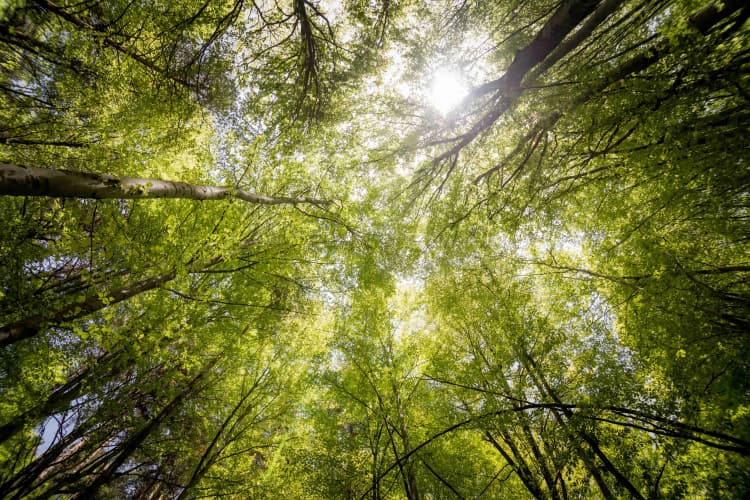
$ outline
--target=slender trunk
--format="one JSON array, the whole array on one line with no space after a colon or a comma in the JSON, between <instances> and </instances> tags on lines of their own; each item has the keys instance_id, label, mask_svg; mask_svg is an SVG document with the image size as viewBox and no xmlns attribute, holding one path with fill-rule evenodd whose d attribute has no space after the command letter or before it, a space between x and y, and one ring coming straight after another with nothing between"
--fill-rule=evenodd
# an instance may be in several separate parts
<instances>
[{"instance_id":1,"label":"slender trunk","mask_svg":"<svg viewBox=\"0 0 750 500\"><path fill-rule=\"evenodd\" d=\"M513 457L508 453L489 431L485 431L485 437L502 456L516 473L521 481L534 498L543 498L543 492L535 474L530 469L510 437L506 433L502 433L503 439L513 454Z\"/></svg>"},{"instance_id":2,"label":"slender trunk","mask_svg":"<svg viewBox=\"0 0 750 500\"><path fill-rule=\"evenodd\" d=\"M9 422L0 426L0 445L15 435L27 425L36 423L41 419L48 417L66 408L74 400L81 395L82 382L90 372L90 366L84 366L73 374L68 381L56 388L43 404L39 405L19 414Z\"/></svg>"},{"instance_id":3,"label":"slender trunk","mask_svg":"<svg viewBox=\"0 0 750 500\"><path fill-rule=\"evenodd\" d=\"M218 447L219 440L227 434L228 427L230 435L236 428L247 416L252 406L246 406L246 402L259 386L268 372L264 371L261 375L241 398L216 431L212 440L199 460L188 482L176 500L184 499L190 492L192 488L198 484L203 477L215 462L224 449L232 440L226 438L224 446ZM234 424L230 426L231 420L235 420Z\"/></svg>"},{"instance_id":4,"label":"slender trunk","mask_svg":"<svg viewBox=\"0 0 750 500\"><path fill-rule=\"evenodd\" d=\"M0 327L0 348L36 335L44 327L78 319L98 311L110 305L118 303L140 294L157 288L175 278L178 271L174 268L169 272L146 279L129 286L122 287L104 294L94 294L82 297L79 301L64 306L56 310L50 310L18 320L10 324ZM223 256L217 256L198 268L188 271L194 273L204 271L223 261ZM258 241L250 239L244 242L239 248L246 248Z\"/></svg>"},{"instance_id":5,"label":"slender trunk","mask_svg":"<svg viewBox=\"0 0 750 500\"><path fill-rule=\"evenodd\" d=\"M517 417L525 440L531 449L533 455L541 471L543 479L547 485L548 489L553 500L559 499L559 495L556 487L556 483L549 469L546 457L542 452L524 414L519 414ZM509 395L513 392L507 380L501 375L498 380L503 390ZM490 366L486 357L481 356L489 368Z\"/></svg>"},{"instance_id":6,"label":"slender trunk","mask_svg":"<svg viewBox=\"0 0 750 500\"><path fill-rule=\"evenodd\" d=\"M556 487L556 481L552 476L547 463L547 456L551 456L544 442L541 443L545 446L545 451L546 455L542 453L525 415L519 414L517 417L517 421L521 428L526 442L531 449L534 457L541 471L543 478L549 489L550 495L553 500L559 499L559 495ZM494 371L495 366L490 361L485 354L483 347L468 335L469 341L477 356L482 359L483 363L490 371ZM514 390L510 385L505 377L502 375L492 380L500 385L505 394L513 394ZM511 437L508 433L502 432L503 437L511 449L519 458L523 462L522 456L517 454L517 450L512 445ZM522 391L520 395L522 399L526 399L525 395ZM539 483L537 488L540 493L543 492ZM526 469L530 471L530 467L526 466ZM485 379L485 384L490 382Z\"/></svg>"},{"instance_id":7,"label":"slender trunk","mask_svg":"<svg viewBox=\"0 0 750 500\"><path fill-rule=\"evenodd\" d=\"M142 55L107 36L106 31L91 25L70 12L50 1L46 0L33 0L37 5L43 9L54 14L63 19L69 22L81 30L104 34L102 41L103 44L132 59L151 71L166 77L192 91L197 90L195 85L185 79L171 73L165 69L160 67L155 63Z\"/></svg>"},{"instance_id":8,"label":"slender trunk","mask_svg":"<svg viewBox=\"0 0 750 500\"><path fill-rule=\"evenodd\" d=\"M405 467L409 464L403 462L394 438L395 428L390 423L386 415L384 413L383 418L385 427L394 456L399 469L399 474L401 478L405 494L407 499L411 500L412 497L410 489L410 484Z\"/></svg>"},{"instance_id":9,"label":"slender trunk","mask_svg":"<svg viewBox=\"0 0 750 500\"><path fill-rule=\"evenodd\" d=\"M105 352L94 359L92 364L83 366L70 375L65 383L56 387L43 403L37 405L23 412L4 425L0 426L0 444L11 438L26 426L35 424L53 415L69 408L70 403L84 394L84 379L89 378L109 378L117 375L122 370L116 367L122 363L122 351L118 349L112 353Z\"/></svg>"},{"instance_id":10,"label":"slender trunk","mask_svg":"<svg viewBox=\"0 0 750 500\"><path fill-rule=\"evenodd\" d=\"M74 416L75 426L67 433L61 429L63 435L53 444L12 477L0 485L0 491L5 492L9 498L18 499L27 497L37 490L43 490L37 496L49 496L53 491L73 485L79 484L82 479L108 462L120 451L118 445L122 440L123 433L132 428L134 422L128 411L123 412L122 406L116 403L132 393L128 372L123 374L121 368L109 368L105 376L113 374L121 375L123 384L117 390L117 395L106 401L102 401L93 393L99 407L91 414L85 415L77 411ZM156 368L146 372L146 376L155 379L170 377L161 369ZM134 389L149 379L139 379L131 384ZM97 376L97 371L91 371L88 377ZM113 360L118 365L122 365L117 360Z\"/></svg>"},{"instance_id":11,"label":"slender trunk","mask_svg":"<svg viewBox=\"0 0 750 500\"><path fill-rule=\"evenodd\" d=\"M412 459L408 457L406 465L406 471L409 488L409 500L420 500L419 491L416 477L414 469L414 464ZM408 434L404 423L402 419L400 419L400 435L401 435L404 454L410 454L412 448Z\"/></svg>"},{"instance_id":12,"label":"slender trunk","mask_svg":"<svg viewBox=\"0 0 750 500\"><path fill-rule=\"evenodd\" d=\"M88 434L96 424L94 416L78 425L71 431L33 460L26 466L0 485L0 489L6 498L19 499L27 496L44 482L42 478L47 477L57 469L65 468L67 462L82 450L89 442L90 434Z\"/></svg>"},{"instance_id":13,"label":"slender trunk","mask_svg":"<svg viewBox=\"0 0 750 500\"><path fill-rule=\"evenodd\" d=\"M405 479L408 485L406 493L409 500L420 500L418 485L414 469L414 461L410 456L412 451L412 447L407 427L401 400L400 391L396 380L391 378L391 386L394 393L396 408L395 408L398 420L398 428L397 432L402 442L403 454L407 457L405 465Z\"/></svg>"},{"instance_id":14,"label":"slender trunk","mask_svg":"<svg viewBox=\"0 0 750 500\"><path fill-rule=\"evenodd\" d=\"M173 413L187 396L194 395L200 391L199 383L218 361L221 357L217 356L208 363L185 387L182 391L178 394L154 417L142 428L120 445L115 457L96 477L90 484L73 498L93 498L100 487L110 481L117 470L140 446L158 427L167 417Z\"/></svg>"},{"instance_id":15,"label":"slender trunk","mask_svg":"<svg viewBox=\"0 0 750 500\"><path fill-rule=\"evenodd\" d=\"M601 461L604 465L605 470L615 477L619 484L625 488L630 493L631 497L640 500L646 500L643 496L624 474L622 474L601 449L595 437L586 432L574 428L574 432L586 442L594 453ZM527 351L523 348L522 357L522 361L531 375L538 389L549 397L558 405L563 405L560 399L537 368L537 364ZM566 420L570 419L573 415L571 410L565 406L561 406L560 409L565 416Z\"/></svg>"},{"instance_id":16,"label":"slender trunk","mask_svg":"<svg viewBox=\"0 0 750 500\"><path fill-rule=\"evenodd\" d=\"M251 203L269 205L292 204L303 204L326 205L332 202L304 197L273 197L231 187L207 186L155 179L118 177L107 174L90 173L22 166L0 162L0 195L61 197L99 199L147 199L170 198L201 200L218 200L234 198Z\"/></svg>"},{"instance_id":17,"label":"slender trunk","mask_svg":"<svg viewBox=\"0 0 750 500\"><path fill-rule=\"evenodd\" d=\"M146 279L131 286L126 286L108 293L105 299L98 294L86 297L80 302L67 305L61 309L42 313L22 319L10 324L0 327L0 347L4 347L35 335L44 327L50 325L57 325L80 318L100 310L109 305L118 303L142 293L156 288L176 277L176 270Z\"/></svg>"}]
</instances>

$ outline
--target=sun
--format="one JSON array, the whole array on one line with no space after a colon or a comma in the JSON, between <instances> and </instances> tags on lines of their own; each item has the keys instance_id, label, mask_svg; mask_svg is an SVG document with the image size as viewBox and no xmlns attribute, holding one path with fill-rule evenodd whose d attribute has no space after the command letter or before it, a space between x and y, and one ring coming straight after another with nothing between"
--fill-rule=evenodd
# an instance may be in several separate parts
<instances>
[{"instance_id":1,"label":"sun","mask_svg":"<svg viewBox=\"0 0 750 500\"><path fill-rule=\"evenodd\" d=\"M460 78L456 72L443 68L436 71L433 75L428 96L429 103L444 116L454 109L463 99L466 95L467 91Z\"/></svg>"}]
</instances>

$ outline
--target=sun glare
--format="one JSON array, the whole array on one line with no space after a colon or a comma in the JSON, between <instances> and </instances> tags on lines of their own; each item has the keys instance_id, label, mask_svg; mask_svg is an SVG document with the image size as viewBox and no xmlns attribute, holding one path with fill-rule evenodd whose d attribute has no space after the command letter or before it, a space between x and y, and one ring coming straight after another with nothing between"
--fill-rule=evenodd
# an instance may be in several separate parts
<instances>
[{"instance_id":1,"label":"sun glare","mask_svg":"<svg viewBox=\"0 0 750 500\"><path fill-rule=\"evenodd\" d=\"M429 103L443 115L447 114L455 108L463 99L467 92L459 77L455 72L445 69L439 69L433 76L429 94Z\"/></svg>"}]
</instances>

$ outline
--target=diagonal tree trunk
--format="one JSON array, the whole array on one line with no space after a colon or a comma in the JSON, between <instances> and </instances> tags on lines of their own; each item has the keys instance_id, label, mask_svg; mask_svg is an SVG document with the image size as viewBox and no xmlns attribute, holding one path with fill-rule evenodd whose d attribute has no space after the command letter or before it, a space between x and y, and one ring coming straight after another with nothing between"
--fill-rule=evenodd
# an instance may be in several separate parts
<instances>
[{"instance_id":1,"label":"diagonal tree trunk","mask_svg":"<svg viewBox=\"0 0 750 500\"><path fill-rule=\"evenodd\" d=\"M221 358L221 356L216 356L205 365L196 376L191 379L181 392L176 395L166 406L143 427L120 444L112 459L103 470L96 474L95 479L82 491L71 498L93 498L98 490L105 484L113 479L118 469L161 424L164 420L177 410L184 400L199 393L202 389L200 382L205 377Z\"/></svg>"},{"instance_id":2,"label":"diagonal tree trunk","mask_svg":"<svg viewBox=\"0 0 750 500\"><path fill-rule=\"evenodd\" d=\"M200 458L182 491L176 499L181 500L193 493L193 488L197 485L218 459L227 446L237 439L237 435L233 435L234 431L241 422L246 419L253 407L251 398L269 373L266 368L239 400L215 432L213 438ZM224 440L223 445L218 442Z\"/></svg>"},{"instance_id":3,"label":"diagonal tree trunk","mask_svg":"<svg viewBox=\"0 0 750 500\"><path fill-rule=\"evenodd\" d=\"M553 457L545 448L544 454L538 444L527 419L525 415L519 413L517 423L522 431L518 439L520 443L526 442L531 451L549 491L550 497L554 500L560 499L556 486L556 482L549 469L547 457ZM513 463L509 462L520 477L523 471L520 466L524 466L528 476L536 478L539 474L533 473L525 461L522 454L518 453L518 448L514 443L512 433L503 430L500 434L511 450L516 455L519 465L518 469ZM494 370L494 364L489 360L480 344L469 335L466 335L476 355L489 370ZM537 498L544 496L541 485L535 478L532 484L522 476L522 480L532 494ZM511 394L515 392L504 376L499 376L491 381L498 384L506 394ZM489 431L486 431L486 435L495 448L507 459L505 452ZM521 390L521 398L526 400L526 394ZM484 383L489 385L490 381L484 377Z\"/></svg>"},{"instance_id":4,"label":"diagonal tree trunk","mask_svg":"<svg viewBox=\"0 0 750 500\"><path fill-rule=\"evenodd\" d=\"M91 366L83 366L78 370L64 383L58 386L41 405L38 405L18 415L10 421L0 426L0 445L15 435L29 423L35 423L65 408L75 399L80 396L83 382L91 370ZM101 361L101 357L96 361Z\"/></svg>"},{"instance_id":5,"label":"diagonal tree trunk","mask_svg":"<svg viewBox=\"0 0 750 500\"><path fill-rule=\"evenodd\" d=\"M573 414L571 410L565 407L555 391L549 384L533 358L531 356L529 352L522 348L520 350L521 362L530 374L532 379L540 392L551 398L557 404L562 406L560 412L553 410L553 413L560 424L565 426L569 426L569 421ZM618 482L623 487L627 490L632 498L644 500L644 497L625 475L616 467L602 450L596 438L590 434L573 426L573 432L586 442L595 456L599 458L603 464L604 470L611 474ZM602 490L602 492L606 495L605 490ZM565 415L564 420L561 414Z\"/></svg>"},{"instance_id":6,"label":"diagonal tree trunk","mask_svg":"<svg viewBox=\"0 0 750 500\"><path fill-rule=\"evenodd\" d=\"M529 45L519 51L503 77L476 87L464 101L469 102L496 91L501 100L474 123L471 129L451 140L455 145L435 158L433 164L438 164L456 155L496 122L501 116L513 106L522 93L522 84L530 75L534 78L538 77L543 71L530 71L537 66L549 67L563 57L584 39L577 39L595 28L594 24L604 20L599 17L608 15L610 9L616 9L614 2L607 2L596 9L598 2L565 1L546 23ZM699 31L705 34L718 23L738 10L744 3L740 0L728 0L720 5L712 2L689 17L688 22ZM665 41L656 47L648 49L621 66L621 72L628 74L645 69L669 52L671 42ZM594 15L577 32L563 43L563 39L582 21L593 11ZM586 91L580 99L588 100L600 89ZM604 88L613 82L605 78ZM554 123L560 116L548 118Z\"/></svg>"},{"instance_id":7,"label":"diagonal tree trunk","mask_svg":"<svg viewBox=\"0 0 750 500\"><path fill-rule=\"evenodd\" d=\"M328 205L330 201L304 197L280 197L268 196L228 186L208 186L156 179L117 177L107 174L90 173L22 166L0 162L0 195L62 197L100 199L139 199L172 198L200 200L218 200L234 198L251 203L269 205L298 204Z\"/></svg>"},{"instance_id":8,"label":"diagonal tree trunk","mask_svg":"<svg viewBox=\"0 0 750 500\"><path fill-rule=\"evenodd\" d=\"M537 475L533 473L508 432L501 432L500 434L511 452L506 451L489 430L485 430L484 435L485 439L490 442L497 451L503 456L505 460L515 472L521 481L534 498L544 498L543 490L538 480Z\"/></svg>"},{"instance_id":9,"label":"diagonal tree trunk","mask_svg":"<svg viewBox=\"0 0 750 500\"><path fill-rule=\"evenodd\" d=\"M80 297L78 301L67 304L57 309L49 310L23 318L14 322L0 327L0 348L7 346L24 339L32 337L39 333L44 327L56 325L75 320L103 309L110 305L118 303L150 290L156 289L177 277L177 269L173 268L169 271L102 294L96 293ZM188 270L191 274L204 271L223 261L225 257L217 256L200 266ZM245 248L258 242L252 239L244 242L239 248Z\"/></svg>"},{"instance_id":10,"label":"diagonal tree trunk","mask_svg":"<svg viewBox=\"0 0 750 500\"><path fill-rule=\"evenodd\" d=\"M510 160L521 152L538 135L553 128L558 121L567 113L587 103L599 95L610 86L627 78L634 74L644 71L659 61L670 53L671 48L669 40L665 40L655 46L643 50L606 73L602 78L578 95L565 110L555 110L538 120L536 124L504 161L482 173L474 179L475 185L491 176L506 165ZM734 0L727 2L721 10L712 3L690 16L688 22L704 34L708 33L715 25L738 10L741 2ZM518 170L513 173L508 181L502 184L507 185L513 177L517 176L523 166L523 162ZM533 81L540 75L542 71L536 71L528 78ZM488 127L483 127L466 142L467 145L480 132ZM539 67L545 67L546 62Z\"/></svg>"},{"instance_id":11,"label":"diagonal tree trunk","mask_svg":"<svg viewBox=\"0 0 750 500\"><path fill-rule=\"evenodd\" d=\"M456 155L482 132L490 127L507 111L513 106L522 93L520 86L529 71L544 60L581 21L594 11L599 2L590 0L568 0L563 2L529 44L517 52L509 67L502 77L477 87L465 100L469 102L489 93L496 92L501 99L492 109L479 119L469 131L456 138L457 144L434 159L433 163L438 164Z\"/></svg>"},{"instance_id":12,"label":"diagonal tree trunk","mask_svg":"<svg viewBox=\"0 0 750 500\"><path fill-rule=\"evenodd\" d=\"M82 302L77 302L67 305L60 309L45 312L21 319L13 323L0 327L0 347L4 347L24 339L32 337L46 326L59 324L77 319L100 310L109 305L121 302L142 293L156 288L170 281L176 277L176 270L143 280L131 286L126 286L110 292L102 296L98 294L85 297Z\"/></svg>"}]
</instances>

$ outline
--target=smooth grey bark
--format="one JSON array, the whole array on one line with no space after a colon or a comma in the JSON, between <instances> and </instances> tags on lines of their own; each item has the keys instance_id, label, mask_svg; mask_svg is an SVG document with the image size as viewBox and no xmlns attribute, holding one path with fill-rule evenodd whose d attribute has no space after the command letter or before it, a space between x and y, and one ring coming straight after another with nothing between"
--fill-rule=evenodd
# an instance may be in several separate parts
<instances>
[{"instance_id":1,"label":"smooth grey bark","mask_svg":"<svg viewBox=\"0 0 750 500\"><path fill-rule=\"evenodd\" d=\"M218 200L234 198L251 203L268 205L299 204L327 205L332 202L304 197L274 197L226 186L207 186L157 179L118 177L107 174L91 173L23 166L0 162L0 195L62 197L98 199L133 199L174 198L200 200Z\"/></svg>"}]
</instances>

